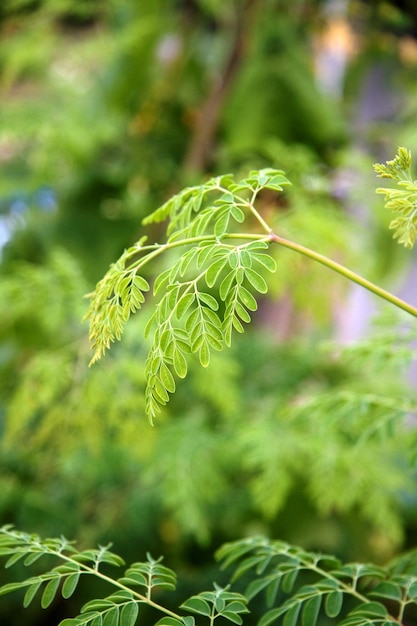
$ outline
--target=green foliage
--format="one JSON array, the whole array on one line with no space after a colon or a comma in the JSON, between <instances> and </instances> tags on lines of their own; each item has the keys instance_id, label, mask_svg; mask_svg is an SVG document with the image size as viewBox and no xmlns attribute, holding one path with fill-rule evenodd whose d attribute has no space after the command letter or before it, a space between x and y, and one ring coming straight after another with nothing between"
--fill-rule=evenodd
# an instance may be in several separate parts
<instances>
[{"instance_id":1,"label":"green foliage","mask_svg":"<svg viewBox=\"0 0 417 626\"><path fill-rule=\"evenodd\" d=\"M282 185L289 184L282 172L267 169L251 173L249 177L237 182L229 175L211 179L203 185L184 190L147 218L146 222L161 221L169 217L166 244L145 245L144 238L127 250L96 287L87 316L90 320L90 336L95 353L92 361L99 359L114 339L120 339L123 327L132 312L140 308L144 298L142 293L150 287L140 273L145 264L167 250L185 246L185 252L156 278L153 289L154 296L163 292L145 329L145 334L153 333L153 340L145 368L147 380L146 401L148 415L152 420L176 389L175 377L184 378L187 372L189 356L196 353L202 366L208 367L212 351L231 345L233 331L244 332L243 324L251 321L251 313L257 309L256 294L267 293L267 284L263 276L264 272L274 272L276 268L275 260L265 252L271 239L271 230L254 206L261 190L282 191ZM252 234L244 231L245 222L254 217L267 234Z\"/></svg>"},{"instance_id":2,"label":"green foliage","mask_svg":"<svg viewBox=\"0 0 417 626\"><path fill-rule=\"evenodd\" d=\"M417 235L417 181L413 180L411 172L411 153L406 148L400 147L395 158L385 164L374 164L375 171L379 177L392 179L397 181L399 189L385 188L378 188L377 193L385 194L385 205L387 209L391 209L397 216L390 222L390 229L394 230L394 237L407 248L413 248Z\"/></svg>"},{"instance_id":3,"label":"green foliage","mask_svg":"<svg viewBox=\"0 0 417 626\"><path fill-rule=\"evenodd\" d=\"M23 601L25 609L33 601L37 593L41 593L40 603L43 609L47 609L59 592L65 600L72 596L82 576L91 576L103 580L116 590L105 598L89 600L80 608L80 615L60 621L60 626L109 626L135 626L141 605L147 605L166 615L155 623L155 626L194 626L196 620L191 616L182 616L173 612L154 600L154 593L163 590L176 590L176 574L169 568L161 564L162 558L155 560L148 553L146 562L132 563L122 577L114 578L103 571L103 563L118 567L125 565L123 559L109 550L110 546L101 546L97 549L78 551L73 544L63 538L42 540L37 536L19 532L7 526L0 529L0 556L8 557L4 567L8 568L22 559L25 566L29 566L45 556L52 557L60 564L40 575L31 577L22 582L8 583L0 588L0 596L21 589L26 589ZM208 618L211 625L218 616L237 624L243 624L240 614L248 612L246 598L240 594L214 584L214 591L206 591L191 597L179 607L187 612L197 614Z\"/></svg>"},{"instance_id":4,"label":"green foliage","mask_svg":"<svg viewBox=\"0 0 417 626\"><path fill-rule=\"evenodd\" d=\"M90 321L90 337L94 351L92 363L99 359L114 340L120 338L125 324L132 313L141 308L149 283L141 274L145 265L163 252L185 247L184 252L156 277L152 293L160 298L145 328L145 336L153 332L152 343L145 367L146 383L146 411L151 422L176 390L175 378L186 377L190 356L196 353L203 368L209 365L212 351L231 346L233 332L242 333L258 305L256 296L267 293L268 287L263 274L277 270L275 260L267 251L273 243L292 249L325 265L417 316L417 310L335 262L312 250L276 235L260 213L259 200L262 191L281 192L289 182L282 172L270 168L251 172L249 176L237 182L229 175L212 178L202 185L184 189L145 219L146 224L168 220L167 243L147 245L145 238L126 250L98 284L91 296L91 303L87 316ZM387 173L403 168L406 157L404 149L395 163ZM256 226L267 234L257 234L251 223L254 218Z\"/></svg>"},{"instance_id":5,"label":"green foliage","mask_svg":"<svg viewBox=\"0 0 417 626\"><path fill-rule=\"evenodd\" d=\"M244 624L242 616L249 612L248 605L253 605L258 615L258 626L281 623L287 626L299 623L310 626L315 626L320 616L325 615L329 623L336 623L342 626L361 626L378 624L392 626L405 623L417 604L417 578L416 553L412 552L385 566L354 562L344 563L333 556L309 551L284 542L255 537L224 544L216 553L222 569L234 566L230 585L222 587L214 583L214 591L203 591L182 601L177 612L167 608L154 598L162 590L175 590L177 583L176 572L161 564L162 559L153 559L148 553L146 562L132 563L121 577L112 576L104 568L105 564L122 568L124 560L109 550L110 546L78 551L73 543L63 538L42 540L37 536L19 532L8 526L0 528L0 556L7 558L5 567L9 568L21 560L27 568L45 557L51 557L59 564L40 575L30 577L20 582L7 583L0 588L0 596L19 590L25 590L23 605L27 608L38 594L42 609L47 609L59 593L66 601L74 594L81 577L89 576L103 580L115 590L106 597L89 600L81 607L79 615L61 620L60 626L103 625L134 626L140 618L140 607L146 605L165 616L153 622L154 626L192 626L196 623L193 615L199 615L199 623L213 624L218 617L238 625ZM230 590L241 578L246 582L243 593Z\"/></svg>"},{"instance_id":6,"label":"green foliage","mask_svg":"<svg viewBox=\"0 0 417 626\"><path fill-rule=\"evenodd\" d=\"M343 553L366 554L381 560L401 544L406 521L403 502L414 511L411 454L415 432L402 426L416 408L394 366L377 372L373 350L402 366L409 355L395 349L395 340L356 346L349 356L362 367L350 368L347 354L321 352L314 336L308 345L280 344L253 331L235 337L227 353L210 345L210 368L199 369L200 351L185 354L188 377L179 385L176 370L170 369L176 389L155 430L144 428L143 374L148 346L142 339L148 309L143 300L157 275L177 259L178 246L156 256L143 278L129 273L129 261L121 268L110 318L101 321L119 336L123 327L123 348L114 347L106 360L87 371L88 347L78 322L82 314L80 294L91 289L82 276L95 281L136 233L138 219L194 178L182 170L186 154L201 126L205 127L204 105L213 81L223 86L229 51L246 6L257 4L259 9L244 29L246 54L228 85L223 110L215 128L209 158L200 168L205 173L273 166L290 172L294 186L284 194L262 193L259 202L261 215L282 236L296 239L347 264L362 268L371 256L366 229L347 230L343 211L332 198L333 172L316 159L300 165L298 181L291 169L293 140L307 143L333 165L340 157L334 149L345 138L340 102L323 97L312 74L310 16L320 25L323 2L226 3L212 0L174 3L164 0L83 1L59 0L3 0L0 9L0 89L2 93L0 211L17 226L3 257L0 284L0 385L1 389L0 512L3 520L44 533L76 535L83 546L114 540L124 555L166 552L181 569L193 562L192 581L206 575L203 550L193 544L244 535L253 529ZM287 297L304 312L291 311L292 326L299 332L314 305L314 321L332 316L326 293L341 297L342 280L336 292L321 269L291 250L258 250L280 264L267 295L248 288L260 309L260 315L241 305L260 324L272 296ZM37 189L53 185L57 210L43 214L37 204ZM37 596L23 616L11 605L6 623L33 622ZM215 316L222 317L226 303L201 279L201 291L219 301ZM71 597L70 615L77 615L76 601L84 595L81 583ZM134 604L118 613L121 622L133 620ZM15 200L30 206L28 213L12 215ZM58 241L78 257L51 252ZM160 226L151 224L150 241L159 240ZM125 327L125 318L144 305L144 310ZM162 367L167 392L171 394L172 380ZM109 611L105 626L112 623L118 611ZM162 623L178 625L177 617L167 616ZM139 618L145 625L151 621L142 609ZM288 142L275 151L278 136ZM70 594L75 575L64 589ZM17 265L16 257L33 261ZM205 312L207 303L195 302Z\"/></svg>"},{"instance_id":7,"label":"green foliage","mask_svg":"<svg viewBox=\"0 0 417 626\"><path fill-rule=\"evenodd\" d=\"M245 590L245 595L250 601L260 594L264 597L265 612L258 622L259 626L266 626L277 623L282 619L282 623L287 626L299 623L310 626L315 626L320 614L326 615L330 622L345 626L361 626L367 624L383 624L393 626L407 620L407 614L417 602L417 583L414 554L407 555L403 560L410 566L406 574L399 573L396 561L384 567L363 563L343 563L333 556L320 553L308 552L300 548L281 542L267 540L263 538L251 538L224 545L217 553L223 567L234 566L233 581L250 573L250 581Z\"/></svg>"}]
</instances>

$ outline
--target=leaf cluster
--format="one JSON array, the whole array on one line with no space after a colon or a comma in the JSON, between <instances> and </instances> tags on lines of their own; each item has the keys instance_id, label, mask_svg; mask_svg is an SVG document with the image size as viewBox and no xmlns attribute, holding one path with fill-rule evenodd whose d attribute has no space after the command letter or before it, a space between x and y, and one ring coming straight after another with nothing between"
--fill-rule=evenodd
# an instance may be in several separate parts
<instances>
[{"instance_id":1,"label":"leaf cluster","mask_svg":"<svg viewBox=\"0 0 417 626\"><path fill-rule=\"evenodd\" d=\"M116 590L109 595L90 600L81 607L79 615L61 620L60 626L135 626L142 605L146 605L165 615L154 623L155 626L195 626L195 617L175 613L154 600L154 592L162 590L174 591L176 587L177 579L175 572L161 563L162 558L155 559L148 553L146 561L131 564L122 577L113 577L103 571L102 564L120 567L124 565L123 559L110 551L110 546L101 546L97 549L78 551L73 542L69 542L64 538L43 540L38 536L20 532L9 526L0 528L0 557L7 557L5 567L9 568L21 560L26 567L45 557L54 557L60 564L42 574L30 577L20 582L9 583L0 587L0 596L19 590L25 590L23 605L26 609L32 602L37 594L41 593L40 604L43 609L47 609L59 593L65 601L73 595L82 576L94 577L105 581ZM214 591L205 591L191 597L179 606L183 611L208 618L210 626L220 616L235 624L243 624L241 614L248 612L246 598L240 594L214 584Z\"/></svg>"},{"instance_id":2,"label":"leaf cluster","mask_svg":"<svg viewBox=\"0 0 417 626\"><path fill-rule=\"evenodd\" d=\"M103 564L119 567L124 565L123 559L109 550L110 546L79 552L74 545L63 538L42 540L36 535L29 535L7 526L0 528L0 557L6 557L6 569L21 560L27 567L46 556L55 558L59 564L37 576L31 576L20 582L9 583L0 587L0 596L19 590L25 590L23 605L27 608L39 592L41 608L47 609L58 594L67 599L74 595L81 576L90 576L104 580L115 590L103 598L90 599L81 607L79 615L62 620L59 626L134 626L140 617L140 609L144 604L164 615L152 623L156 626L195 626L194 614L211 626L218 617L238 625L244 624L242 616L249 612L248 604L254 604L260 613L259 626L268 626L272 624L315 626L322 614L326 616L328 623L336 623L340 626L364 626L369 625L394 626L404 623L417 604L417 561L415 552L409 553L384 566L358 562L344 563L334 556L309 551L281 541L272 541L258 536L225 544L215 553L223 569L233 567L231 583L224 588L214 583L214 589L193 595L181 603L177 613L155 600L154 592L163 589L171 591L176 588L177 578L175 572L148 554L145 562L133 563L121 577L113 577L102 569ZM231 585L237 585L240 580L245 587L243 593L231 590Z\"/></svg>"},{"instance_id":3,"label":"leaf cluster","mask_svg":"<svg viewBox=\"0 0 417 626\"><path fill-rule=\"evenodd\" d=\"M394 213L395 217L390 223L389 228L394 230L394 237L407 248L413 248L417 235L417 181L414 181L411 174L411 153L406 148L400 147L395 158L385 164L375 164L374 168L378 177L396 180L399 188L377 188L377 193L384 194L385 198L385 205L387 209L391 209Z\"/></svg>"},{"instance_id":4,"label":"leaf cluster","mask_svg":"<svg viewBox=\"0 0 417 626\"><path fill-rule=\"evenodd\" d=\"M268 288L264 276L265 272L275 272L276 263L268 251L272 231L255 207L260 192L266 189L279 193L288 182L281 171L266 169L249 173L248 177L237 182L229 175L213 178L202 185L185 189L171 199L146 219L147 223L169 219L166 244L145 245L144 238L126 251L98 284L91 298L91 304L87 316L90 321L90 336L95 353L92 361L99 359L113 340L120 339L125 324L132 313L141 308L150 283L142 276L143 266L163 252L185 248L171 266L157 276L153 286L153 295L159 298L145 331L145 335L154 334L145 370L147 380L146 399L147 413L152 420L176 389L175 378L185 378L191 355L196 354L202 366L207 368L213 350L222 350L224 346L230 346L233 332L243 333L243 324L251 321L251 313L257 309L257 295L266 293ZM246 222L254 219L266 234L249 233L244 230Z\"/></svg>"},{"instance_id":5,"label":"leaf cluster","mask_svg":"<svg viewBox=\"0 0 417 626\"><path fill-rule=\"evenodd\" d=\"M295 546L282 542L253 537L224 545L216 553L224 568L234 566L233 582L242 577L249 581L243 593L250 603L258 595L264 598L265 611L258 623L262 626L281 623L285 626L305 625L314 626L322 615L326 615L330 623L336 623L340 626L359 626L380 624L386 626L402 624L417 603L417 570L415 566L415 555L408 554L401 563L402 572L395 561L387 566L379 566L369 563L344 563L333 556L307 551ZM403 569L408 566L406 575Z\"/></svg>"}]
</instances>

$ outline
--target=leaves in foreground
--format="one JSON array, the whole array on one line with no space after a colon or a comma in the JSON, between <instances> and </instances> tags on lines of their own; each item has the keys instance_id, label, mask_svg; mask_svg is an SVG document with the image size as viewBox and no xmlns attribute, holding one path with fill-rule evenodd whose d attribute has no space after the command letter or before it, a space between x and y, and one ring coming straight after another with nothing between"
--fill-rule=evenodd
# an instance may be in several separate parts
<instances>
[{"instance_id":1,"label":"leaves in foreground","mask_svg":"<svg viewBox=\"0 0 417 626\"><path fill-rule=\"evenodd\" d=\"M76 592L81 576L92 576L107 582L113 592L104 597L91 599L80 608L79 614L62 620L59 626L134 626L140 619L141 605L148 605L163 615L153 626L192 626L205 623L211 626L218 617L239 625L244 623L244 616L248 612L248 604L256 599L256 610L260 613L259 626L268 626L273 624L315 626L324 615L328 623L343 626L360 626L371 625L392 626L406 623L417 610L417 551L406 554L386 566L375 565L371 563L343 563L334 556L307 551L283 542L254 537L223 545L216 553L223 569L233 567L231 583L224 588L214 583L214 589L194 595L182 602L177 613L155 601L154 590L174 590L176 586L176 574L161 563L162 559L153 559L148 553L146 562L133 563L121 577L113 577L102 569L103 564L123 568L123 560L109 550L110 546L79 552L72 543L63 538L42 540L36 535L30 535L6 526L0 529L0 557L6 557L5 567L9 568L19 561L28 567L46 557L54 557L57 563L53 568L19 582L8 583L0 588L0 596L15 591L24 591L23 606L28 607L36 598L43 609L47 609L58 595L67 600ZM232 591L230 586L240 584L243 579L244 583L243 593Z\"/></svg>"},{"instance_id":2,"label":"leaves in foreground","mask_svg":"<svg viewBox=\"0 0 417 626\"><path fill-rule=\"evenodd\" d=\"M102 598L91 599L80 608L79 615L62 620L59 626L133 626L137 623L141 605L148 605L164 615L154 626L194 626L195 622L193 615L183 615L172 611L155 601L153 595L155 590L176 590L176 574L161 563L162 558L155 560L148 553L147 561L132 563L121 577L112 577L102 569L102 564L118 567L124 566L123 559L110 551L109 546L79 552L75 546L64 538L42 540L39 536L20 532L8 525L0 528L0 557L6 557L5 567L8 568L19 562L29 566L45 557L54 557L57 563L53 568L19 582L12 582L0 587L0 596L16 591L24 591L23 605L26 609L37 596L43 609L47 609L58 595L68 600L76 591L81 576L92 576L107 582L114 592ZM180 608L184 612L207 617L211 625L219 615L235 624L243 624L240 614L248 612L246 598L240 594L222 588L215 584L214 591L205 591L186 600Z\"/></svg>"},{"instance_id":3,"label":"leaves in foreground","mask_svg":"<svg viewBox=\"0 0 417 626\"><path fill-rule=\"evenodd\" d=\"M204 184L184 189L145 219L145 223L168 221L165 243L148 244L145 236L127 250L111 267L90 296L91 301L87 316L90 323L90 339L94 353L91 363L99 359L115 340L120 340L125 326L131 315L141 309L151 285L145 275L147 265L165 253L170 265L156 276L153 287L156 303L144 333L150 337L150 348L145 368L146 382L146 411L151 423L176 389L177 380L186 377L191 358L197 358L203 367L208 367L213 352L230 346L234 333L242 333L258 307L258 297L268 292L267 275L276 270L276 263L269 250L272 243L288 247L321 263L416 316L416 309L339 264L305 247L276 235L262 215L262 191L280 193L289 182L281 170L266 169L250 172L248 177L238 181L230 174L212 178ZM411 152L400 147L397 156L385 164L375 164L377 176L397 180L400 189L379 188L377 192L385 194L387 207L393 209L396 215L390 226L396 238L407 247L413 247L417 234L417 182L411 179Z\"/></svg>"},{"instance_id":4,"label":"leaves in foreground","mask_svg":"<svg viewBox=\"0 0 417 626\"><path fill-rule=\"evenodd\" d=\"M326 617L326 623L333 623L342 626L358 626L371 625L391 626L408 623L409 616L415 614L417 602L417 556L415 551L384 567L368 563L343 563L334 556L306 551L283 542L268 540L264 538L251 538L223 545L217 553L223 568L233 566L234 570L232 578L234 582L243 576L247 582L244 595L249 602L256 598L264 603L265 610L258 624L264 626L281 623L285 626L303 625L315 626L321 616Z\"/></svg>"},{"instance_id":5,"label":"leaves in foreground","mask_svg":"<svg viewBox=\"0 0 417 626\"><path fill-rule=\"evenodd\" d=\"M165 243L146 245L146 237L124 252L118 261L112 265L91 296L91 303L87 316L90 322L90 338L94 351L93 362L100 358L114 340L119 340L130 315L141 308L150 285L143 273L145 266L161 254L171 252L169 267L157 275L153 285L153 294L156 299L154 311L146 327L145 334L151 337L151 345L145 371L147 381L146 394L146 410L151 422L176 389L176 380L186 376L190 359L195 355L203 367L208 367L212 353L232 344L232 334L243 332L258 304L258 296L267 292L266 274L276 271L276 263L268 251L272 230L261 217L256 205L260 192L265 189L280 192L289 182L281 171L266 169L252 173L245 179L235 182L233 176L227 175L213 178L202 185L183 190L146 219L146 223L169 219ZM244 226L251 219L252 227ZM260 232L253 229L254 222Z\"/></svg>"}]
</instances>

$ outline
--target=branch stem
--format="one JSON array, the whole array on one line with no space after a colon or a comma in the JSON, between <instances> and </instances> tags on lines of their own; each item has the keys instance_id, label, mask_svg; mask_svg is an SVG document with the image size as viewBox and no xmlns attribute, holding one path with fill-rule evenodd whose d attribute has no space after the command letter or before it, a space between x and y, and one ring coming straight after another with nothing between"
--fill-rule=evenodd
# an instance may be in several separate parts
<instances>
[{"instance_id":1,"label":"branch stem","mask_svg":"<svg viewBox=\"0 0 417 626\"><path fill-rule=\"evenodd\" d=\"M387 301L417 318L417 309L408 303L385 290L333 260L310 249L302 245L289 240L272 233L269 238L269 241L290 249L295 251L316 261L345 277L383 299Z\"/></svg>"},{"instance_id":2,"label":"branch stem","mask_svg":"<svg viewBox=\"0 0 417 626\"><path fill-rule=\"evenodd\" d=\"M85 563L81 563L64 553L53 550L47 550L48 553L70 563L75 564L80 567L80 573L89 574L101 579L114 586L130 593L136 598L138 603L146 604L180 621L181 620L181 616L152 600L150 596L150 592L149 588L146 596L136 591L117 580L103 573L96 567L91 567Z\"/></svg>"}]
</instances>

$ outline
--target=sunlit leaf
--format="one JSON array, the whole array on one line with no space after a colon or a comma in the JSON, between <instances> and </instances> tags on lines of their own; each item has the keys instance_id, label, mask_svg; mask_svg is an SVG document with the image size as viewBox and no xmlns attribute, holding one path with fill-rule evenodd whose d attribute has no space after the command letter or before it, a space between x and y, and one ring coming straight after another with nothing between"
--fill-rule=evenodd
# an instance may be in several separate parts
<instances>
[{"instance_id":1,"label":"sunlit leaf","mask_svg":"<svg viewBox=\"0 0 417 626\"><path fill-rule=\"evenodd\" d=\"M327 615L331 618L337 617L342 609L343 603L343 592L339 590L335 590L330 593L326 596L325 603L325 611Z\"/></svg>"},{"instance_id":2,"label":"sunlit leaf","mask_svg":"<svg viewBox=\"0 0 417 626\"><path fill-rule=\"evenodd\" d=\"M203 599L197 596L193 596L184 602L181 606L181 608L195 613L209 617L211 614L211 608L207 602Z\"/></svg>"}]
</instances>

